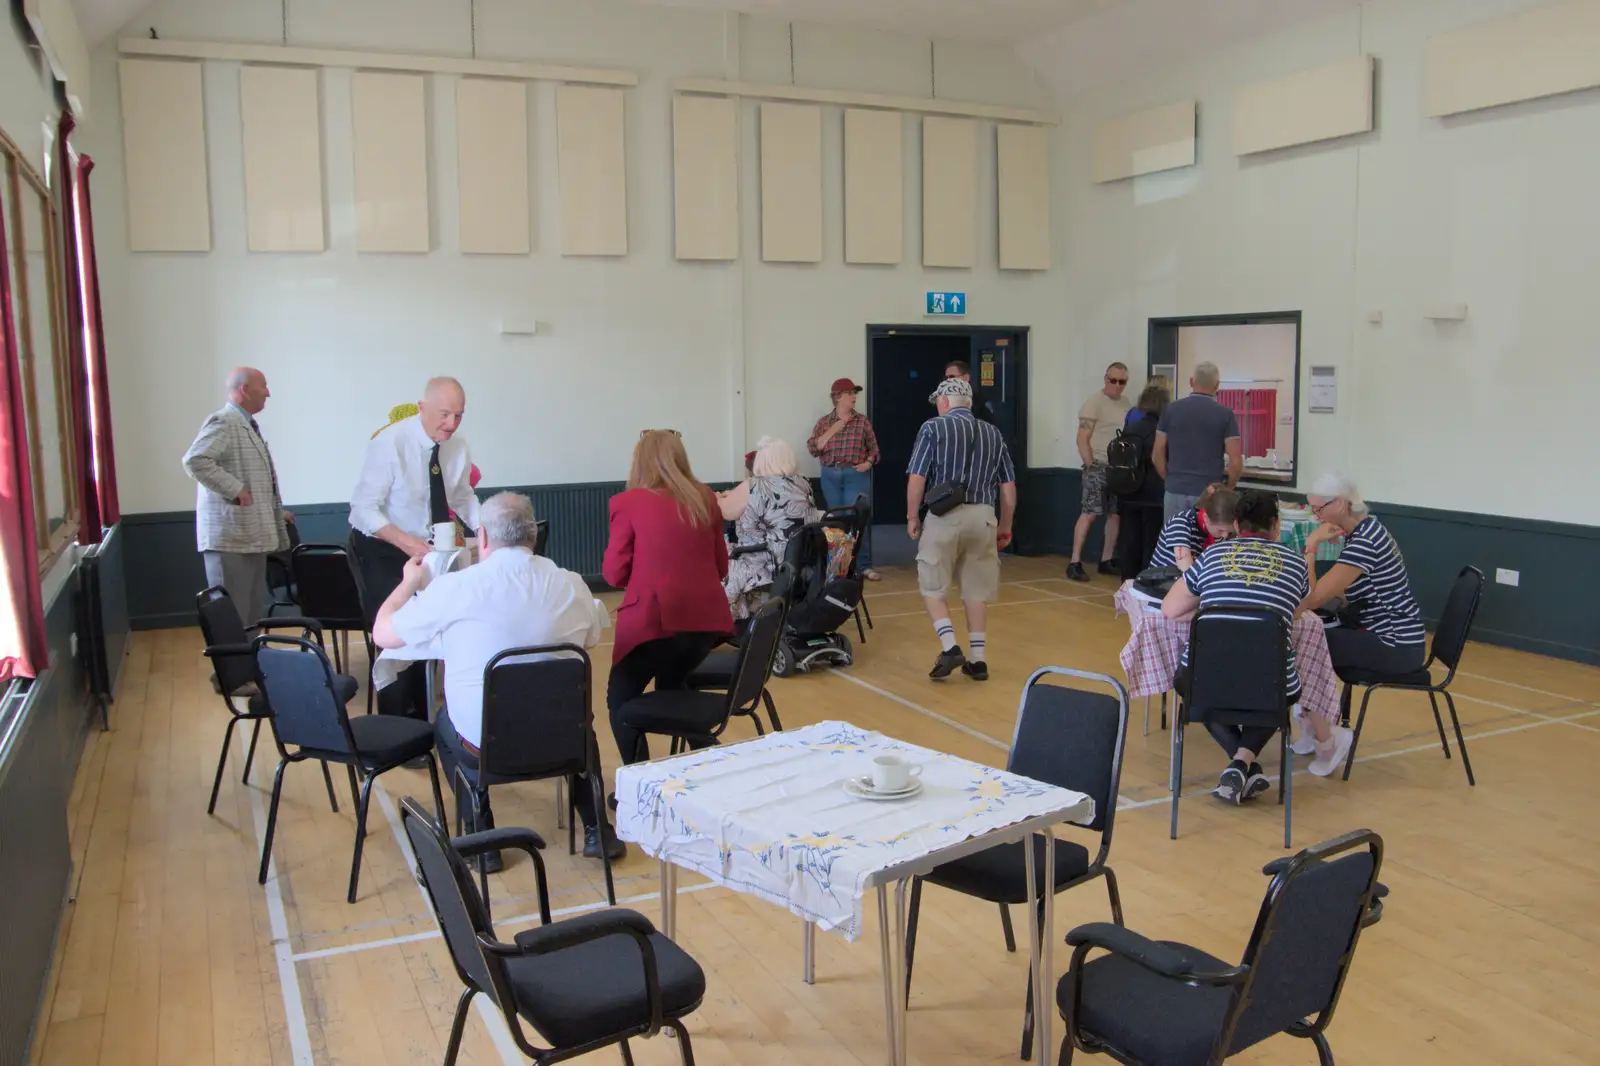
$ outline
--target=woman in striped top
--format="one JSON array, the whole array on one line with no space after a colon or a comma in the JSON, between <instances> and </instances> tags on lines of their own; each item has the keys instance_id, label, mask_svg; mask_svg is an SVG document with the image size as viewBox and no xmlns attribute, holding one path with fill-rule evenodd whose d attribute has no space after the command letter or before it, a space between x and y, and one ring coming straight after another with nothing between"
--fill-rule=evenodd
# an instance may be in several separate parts
<instances>
[{"instance_id":1,"label":"woman in striped top","mask_svg":"<svg viewBox=\"0 0 1600 1066\"><path fill-rule=\"evenodd\" d=\"M1148 564L1152 567L1178 566L1178 548L1187 548L1192 557L1198 557L1209 544L1230 539L1235 535L1235 510L1238 497L1223 481L1209 487L1197 502L1197 506L1175 514L1162 528L1154 554Z\"/></svg>"},{"instance_id":2,"label":"woman in striped top","mask_svg":"<svg viewBox=\"0 0 1600 1066\"><path fill-rule=\"evenodd\" d=\"M1361 627L1339 627L1326 631L1330 656L1337 673L1356 668L1390 675L1420 671L1425 659L1425 631L1409 581L1404 559L1392 535L1369 511L1354 483L1342 474L1325 474L1314 480L1307 497L1313 513L1323 524L1308 537L1305 549L1308 565L1313 561L1319 544L1342 537L1345 543L1339 557L1301 605L1301 610L1314 610L1343 595L1356 609L1361 621Z\"/></svg>"},{"instance_id":3,"label":"woman in striped top","mask_svg":"<svg viewBox=\"0 0 1600 1066\"><path fill-rule=\"evenodd\" d=\"M1263 607L1281 616L1287 627L1311 586L1307 564L1293 550L1279 542L1278 498L1270 492L1247 490L1239 492L1235 512L1238 536L1212 546L1196 561L1191 561L1187 551L1179 553L1179 565L1184 567L1184 579L1175 584L1163 603L1164 616L1177 620L1190 618L1200 606ZM1222 774L1214 794L1228 802L1241 803L1264 793L1271 787L1257 757L1277 732L1277 728L1231 726L1207 721L1207 729L1232 760ZM1311 771L1325 777L1342 759L1349 746L1348 729L1342 737L1317 718L1313 726L1322 733ZM1285 685L1290 704L1298 700L1301 688L1292 643L1287 654ZM1183 669L1188 667L1188 647L1184 648Z\"/></svg>"}]
</instances>

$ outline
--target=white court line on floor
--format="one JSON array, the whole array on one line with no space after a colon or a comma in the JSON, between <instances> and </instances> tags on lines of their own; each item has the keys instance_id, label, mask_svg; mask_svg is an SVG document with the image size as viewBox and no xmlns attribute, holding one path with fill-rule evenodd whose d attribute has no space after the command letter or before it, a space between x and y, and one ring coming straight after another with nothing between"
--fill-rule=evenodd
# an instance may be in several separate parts
<instances>
[{"instance_id":1,"label":"white court line on floor","mask_svg":"<svg viewBox=\"0 0 1600 1066\"><path fill-rule=\"evenodd\" d=\"M910 700L843 671L831 671L824 676L837 678L856 684L924 716L937 721L960 732L1004 751L1009 751L1009 745L958 721L923 707Z\"/></svg>"},{"instance_id":2,"label":"white court line on floor","mask_svg":"<svg viewBox=\"0 0 1600 1066\"><path fill-rule=\"evenodd\" d=\"M1045 596L1038 598L998 602L987 605L991 610L1009 606L1048 603L1082 603L1092 606L1110 609L1112 605L1097 603L1093 601L1109 594L1099 593L1078 597L1071 597L1047 592ZM874 614L874 619L883 619L918 616L926 614L925 610L915 610L884 614Z\"/></svg>"},{"instance_id":3,"label":"white court line on floor","mask_svg":"<svg viewBox=\"0 0 1600 1066\"><path fill-rule=\"evenodd\" d=\"M274 858L269 867L269 875L264 890L286 1021L292 1063L296 1066L315 1066L302 994L290 946L278 864ZM266 816L260 791L244 783L249 794L258 852L265 843ZM246 748L243 729L236 734L243 759Z\"/></svg>"},{"instance_id":4,"label":"white court line on floor","mask_svg":"<svg viewBox=\"0 0 1600 1066\"><path fill-rule=\"evenodd\" d=\"M1475 697L1452 691L1451 695L1455 698L1546 721L1568 721L1563 718ZM1600 730L1592 726L1580 725L1568 722L1576 728L1597 732ZM1572 703L1587 706L1594 706L1586 701L1572 700Z\"/></svg>"},{"instance_id":5,"label":"white court line on floor","mask_svg":"<svg viewBox=\"0 0 1600 1066\"><path fill-rule=\"evenodd\" d=\"M1532 687L1487 676L1470 673L1463 671L1458 671L1456 676L1483 681L1502 686L1571 702L1588 702L1581 698Z\"/></svg>"}]
</instances>

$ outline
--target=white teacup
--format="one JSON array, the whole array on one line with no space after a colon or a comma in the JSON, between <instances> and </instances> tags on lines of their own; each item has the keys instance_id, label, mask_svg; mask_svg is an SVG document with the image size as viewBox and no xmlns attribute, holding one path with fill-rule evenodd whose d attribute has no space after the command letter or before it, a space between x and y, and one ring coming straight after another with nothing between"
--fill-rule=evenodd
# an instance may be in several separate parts
<instances>
[{"instance_id":1,"label":"white teacup","mask_svg":"<svg viewBox=\"0 0 1600 1066\"><path fill-rule=\"evenodd\" d=\"M431 527L431 548L436 551L454 551L457 547L456 527L454 522L434 523Z\"/></svg>"},{"instance_id":2,"label":"white teacup","mask_svg":"<svg viewBox=\"0 0 1600 1066\"><path fill-rule=\"evenodd\" d=\"M881 792L894 792L906 789L914 778L920 777L922 766L911 764L896 756L890 755L882 755L874 758L871 775L874 789Z\"/></svg>"}]
</instances>

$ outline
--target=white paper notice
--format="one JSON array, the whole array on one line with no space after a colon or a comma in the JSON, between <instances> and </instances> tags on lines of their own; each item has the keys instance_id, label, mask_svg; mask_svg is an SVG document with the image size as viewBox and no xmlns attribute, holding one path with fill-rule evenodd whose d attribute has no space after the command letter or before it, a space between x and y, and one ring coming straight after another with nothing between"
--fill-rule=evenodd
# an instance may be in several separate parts
<instances>
[{"instance_id":1,"label":"white paper notice","mask_svg":"<svg viewBox=\"0 0 1600 1066\"><path fill-rule=\"evenodd\" d=\"M1336 411L1337 397L1336 368L1331 366L1312 366L1309 399L1309 411L1315 413L1332 413Z\"/></svg>"}]
</instances>

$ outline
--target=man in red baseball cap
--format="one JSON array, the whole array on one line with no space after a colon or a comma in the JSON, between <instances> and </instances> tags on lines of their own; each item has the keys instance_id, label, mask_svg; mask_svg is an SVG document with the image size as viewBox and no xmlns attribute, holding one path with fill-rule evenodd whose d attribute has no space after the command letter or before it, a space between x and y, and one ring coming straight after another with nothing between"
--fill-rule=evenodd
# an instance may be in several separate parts
<instances>
[{"instance_id":1,"label":"man in red baseball cap","mask_svg":"<svg viewBox=\"0 0 1600 1066\"><path fill-rule=\"evenodd\" d=\"M880 459L878 443L870 423L866 417L855 410L861 387L846 376L833 381L830 391L833 408L818 420L807 443L808 451L821 462L821 484L825 500L829 508L851 506L861 494L871 499L871 469ZM857 546L858 569L862 577L875 582L881 577L870 565L870 536Z\"/></svg>"}]
</instances>

